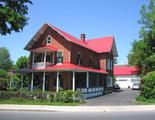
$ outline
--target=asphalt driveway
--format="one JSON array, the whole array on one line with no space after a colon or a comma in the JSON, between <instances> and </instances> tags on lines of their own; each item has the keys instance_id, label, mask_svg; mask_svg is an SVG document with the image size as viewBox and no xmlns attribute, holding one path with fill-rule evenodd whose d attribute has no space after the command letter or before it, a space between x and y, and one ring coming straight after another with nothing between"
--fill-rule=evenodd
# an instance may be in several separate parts
<instances>
[{"instance_id":1,"label":"asphalt driveway","mask_svg":"<svg viewBox=\"0 0 155 120\"><path fill-rule=\"evenodd\" d=\"M123 89L125 90L123 90L119 92L113 92L113 93L98 97L95 98L87 99L85 104L82 105L89 106L116 106L131 105L135 105L134 102L134 98L139 95L139 90Z\"/></svg>"}]
</instances>

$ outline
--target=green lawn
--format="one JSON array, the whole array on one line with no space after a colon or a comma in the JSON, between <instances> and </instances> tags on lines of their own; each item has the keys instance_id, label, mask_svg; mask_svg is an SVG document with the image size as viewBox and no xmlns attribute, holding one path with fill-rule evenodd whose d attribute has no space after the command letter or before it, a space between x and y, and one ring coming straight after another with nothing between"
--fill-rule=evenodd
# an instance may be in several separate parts
<instances>
[{"instance_id":1,"label":"green lawn","mask_svg":"<svg viewBox=\"0 0 155 120\"><path fill-rule=\"evenodd\" d=\"M33 101L33 100L19 99L11 99L7 100L0 100L0 104L14 104L29 105L47 105L62 106L77 106L81 104L82 103L71 103L57 102L53 102L41 101L37 100Z\"/></svg>"},{"instance_id":2,"label":"green lawn","mask_svg":"<svg viewBox=\"0 0 155 120\"><path fill-rule=\"evenodd\" d=\"M147 99L142 96L138 96L138 98L137 96L135 100L137 100L135 102L137 103L135 104L142 105L155 105L155 99Z\"/></svg>"}]
</instances>

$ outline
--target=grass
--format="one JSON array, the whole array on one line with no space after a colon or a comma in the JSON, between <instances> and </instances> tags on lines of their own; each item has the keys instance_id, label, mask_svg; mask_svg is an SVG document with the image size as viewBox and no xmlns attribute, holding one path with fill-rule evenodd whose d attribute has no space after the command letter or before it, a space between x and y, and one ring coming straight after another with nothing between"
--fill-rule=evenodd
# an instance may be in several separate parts
<instances>
[{"instance_id":1,"label":"grass","mask_svg":"<svg viewBox=\"0 0 155 120\"><path fill-rule=\"evenodd\" d=\"M136 102L136 104L141 105L155 105L155 99L146 99L146 98L142 96L139 96L135 98Z\"/></svg>"},{"instance_id":2,"label":"grass","mask_svg":"<svg viewBox=\"0 0 155 120\"><path fill-rule=\"evenodd\" d=\"M11 104L26 105L49 105L53 106L51 105L56 106L77 106L81 104L82 103L71 103L57 102L50 102L46 101L34 100L36 101L32 100L20 99L10 99L6 100L0 100L0 104Z\"/></svg>"}]
</instances>

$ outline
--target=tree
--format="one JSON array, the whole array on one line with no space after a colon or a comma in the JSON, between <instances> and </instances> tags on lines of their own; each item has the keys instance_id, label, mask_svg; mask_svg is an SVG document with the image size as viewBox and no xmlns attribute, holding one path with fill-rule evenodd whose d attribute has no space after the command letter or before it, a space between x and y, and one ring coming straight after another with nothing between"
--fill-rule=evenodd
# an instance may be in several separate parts
<instances>
[{"instance_id":1,"label":"tree","mask_svg":"<svg viewBox=\"0 0 155 120\"><path fill-rule=\"evenodd\" d=\"M148 6L144 5L142 7L140 11L141 15L141 19L138 21L142 26L140 31L139 34L140 39L133 42L135 43L132 44L132 48L128 56L128 60L129 64L138 66L140 69L141 75L146 75L147 73L155 70L154 55L155 57L155 0L150 0L150 4Z\"/></svg>"},{"instance_id":2,"label":"tree","mask_svg":"<svg viewBox=\"0 0 155 120\"><path fill-rule=\"evenodd\" d=\"M20 32L24 27L24 26L28 24L28 18L26 16L28 13L28 8L27 3L32 4L31 0L0 0L0 34L2 35L11 34L11 31Z\"/></svg>"},{"instance_id":3,"label":"tree","mask_svg":"<svg viewBox=\"0 0 155 120\"><path fill-rule=\"evenodd\" d=\"M15 82L15 84L14 88L18 89L21 88L21 83L22 79L23 79L24 79L23 84L22 88L23 86L24 88L29 86L28 85L29 80L28 76L23 74L23 78L22 77L22 75L21 74L17 74L13 76L15 77L13 78ZM18 58L18 61L17 59L15 66L14 64L14 69L18 71L19 69L26 68L28 67L29 59L29 57L24 56L20 56L22 57Z\"/></svg>"},{"instance_id":4,"label":"tree","mask_svg":"<svg viewBox=\"0 0 155 120\"><path fill-rule=\"evenodd\" d=\"M13 64L12 59L11 61L10 55L8 49L4 47L0 47L0 69L7 71L8 71L12 68Z\"/></svg>"},{"instance_id":5,"label":"tree","mask_svg":"<svg viewBox=\"0 0 155 120\"><path fill-rule=\"evenodd\" d=\"M9 73L4 70L0 70L0 90L7 90L10 78L9 74L7 74Z\"/></svg>"},{"instance_id":6,"label":"tree","mask_svg":"<svg viewBox=\"0 0 155 120\"><path fill-rule=\"evenodd\" d=\"M18 59L16 62L15 66L14 67L15 69L26 68L28 67L29 60L30 59L25 56L22 56L19 58Z\"/></svg>"}]
</instances>

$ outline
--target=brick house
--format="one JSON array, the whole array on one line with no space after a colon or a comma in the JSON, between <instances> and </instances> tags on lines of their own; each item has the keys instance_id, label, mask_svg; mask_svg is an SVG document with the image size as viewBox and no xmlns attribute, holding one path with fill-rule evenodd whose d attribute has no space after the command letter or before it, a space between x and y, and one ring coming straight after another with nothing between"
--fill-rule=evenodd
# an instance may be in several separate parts
<instances>
[{"instance_id":1,"label":"brick house","mask_svg":"<svg viewBox=\"0 0 155 120\"><path fill-rule=\"evenodd\" d=\"M61 88L66 89L72 89L73 91L78 90L82 91L87 98L96 96L113 91L113 73L114 59L118 56L114 38L113 36L106 37L88 40L85 39L85 34L81 34L80 39L77 38L67 33L52 25L46 23L42 26L29 42L24 49L30 51L30 65L31 71L30 69L29 73L31 77L30 87L31 91L35 89L42 89L43 91L48 90L53 91L57 91Z\"/></svg>"}]
</instances>

